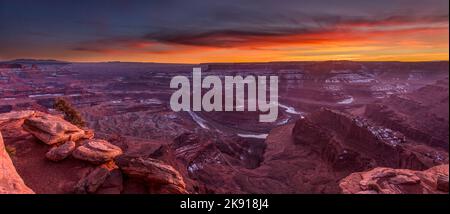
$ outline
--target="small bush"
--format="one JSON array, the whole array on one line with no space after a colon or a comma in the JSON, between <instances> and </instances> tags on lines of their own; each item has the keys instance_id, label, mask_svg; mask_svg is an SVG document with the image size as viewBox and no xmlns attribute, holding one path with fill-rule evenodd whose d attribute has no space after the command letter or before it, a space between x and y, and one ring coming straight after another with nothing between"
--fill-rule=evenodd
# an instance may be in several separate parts
<instances>
[{"instance_id":1,"label":"small bush","mask_svg":"<svg viewBox=\"0 0 450 214\"><path fill-rule=\"evenodd\" d=\"M56 98L54 106L55 109L64 113L64 118L71 123L81 128L85 127L86 123L79 112L72 106L70 102L63 98Z\"/></svg>"}]
</instances>

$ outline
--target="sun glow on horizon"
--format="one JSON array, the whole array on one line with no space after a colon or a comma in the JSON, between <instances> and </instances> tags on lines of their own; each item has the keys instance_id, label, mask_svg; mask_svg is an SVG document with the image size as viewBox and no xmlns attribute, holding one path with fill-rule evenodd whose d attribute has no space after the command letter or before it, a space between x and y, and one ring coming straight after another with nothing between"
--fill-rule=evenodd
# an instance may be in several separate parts
<instances>
[{"instance_id":1,"label":"sun glow on horizon","mask_svg":"<svg viewBox=\"0 0 450 214\"><path fill-rule=\"evenodd\" d=\"M43 19L36 19L36 14L25 12L14 7L9 10L0 11L0 15L5 21L0 23L0 29L4 29L0 35L0 61L21 58L50 59L80 62L119 61L169 63L248 62L349 60L357 61L449 61L449 34L448 1L437 1L434 5L420 1L410 1L407 6L403 2L387 7L380 3L362 3L355 6L352 2L325 5L313 3L304 4L300 1L290 4L260 3L266 5L267 11L259 11L259 4L241 8L239 4L229 3L228 7L220 8L207 2L197 5L205 8L203 12L180 9L173 16L178 16L175 22L165 14L178 8L166 8L158 4L145 6L130 3L132 14L121 13L121 6L117 5L105 11L104 16L100 16L92 3L84 3L86 7L70 10L80 4L62 3L58 6L71 15L72 19L66 20L64 14L54 13L53 1L33 6L43 8L34 11ZM214 15L236 11L239 16L218 16ZM311 13L304 12L310 7L317 12ZM337 14L327 14L331 8ZM146 11L152 9L156 9L151 14ZM411 11L403 9L410 6ZM280 18L279 13L285 14Z\"/></svg>"},{"instance_id":2,"label":"sun glow on horizon","mask_svg":"<svg viewBox=\"0 0 450 214\"><path fill-rule=\"evenodd\" d=\"M434 29L422 29L414 31L362 32L336 32L313 35L295 35L283 37L262 37L229 47L217 47L153 43L148 42L144 43L130 44L126 46L114 46L100 50L66 50L56 53L44 50L26 55L19 58L47 58L78 62L119 61L140 62L173 63L193 63L191 64L214 62L259 62L282 61L316 61L339 60L364 61L449 61L449 39L448 26Z\"/></svg>"}]
</instances>

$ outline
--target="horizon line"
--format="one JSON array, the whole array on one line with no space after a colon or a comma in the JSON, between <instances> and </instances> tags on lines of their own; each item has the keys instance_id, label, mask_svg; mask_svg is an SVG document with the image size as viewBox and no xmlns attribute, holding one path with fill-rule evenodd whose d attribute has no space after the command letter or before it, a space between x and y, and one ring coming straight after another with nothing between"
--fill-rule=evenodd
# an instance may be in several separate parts
<instances>
[{"instance_id":1,"label":"horizon line","mask_svg":"<svg viewBox=\"0 0 450 214\"><path fill-rule=\"evenodd\" d=\"M259 61L237 62L228 61L208 62L193 63L181 62L164 62L142 61L122 61L118 60L104 61L77 61L53 59L31 58L18 58L14 59L6 60L1 59L0 63L8 63L16 61L28 61L26 60L33 61L51 61L67 63L133 63L164 64L176 64L191 65L214 64L245 64L268 63L297 63L320 62L358 62L365 63L363 62L372 63L378 62L403 63L416 63L445 62L449 62L449 59L445 60L421 60L417 61L399 60L347 60L343 59L333 60L334 59L326 60L307 60L303 61L299 60L293 60L295 61L290 60L282 61L284 60L270 61Z\"/></svg>"}]
</instances>

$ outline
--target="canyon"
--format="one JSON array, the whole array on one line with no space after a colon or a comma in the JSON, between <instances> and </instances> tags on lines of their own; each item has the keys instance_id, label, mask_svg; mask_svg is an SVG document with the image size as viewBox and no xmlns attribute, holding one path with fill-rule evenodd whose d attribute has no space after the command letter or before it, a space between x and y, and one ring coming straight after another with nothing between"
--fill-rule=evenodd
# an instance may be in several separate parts
<instances>
[{"instance_id":1,"label":"canyon","mask_svg":"<svg viewBox=\"0 0 450 214\"><path fill-rule=\"evenodd\" d=\"M111 62L105 63L81 63L30 60L4 62L0 63L0 132L4 138L0 145L1 163L3 175L0 179L0 193L62 193L107 194L148 193L172 194L221 193L348 193L352 194L425 193L448 193L449 95L448 62L357 62L345 61L248 63L172 64ZM216 76L224 81L225 76L279 76L278 119L268 123L259 123L260 111L171 111L170 98L175 90L169 86L173 77L182 75L192 79L192 67L200 67L204 74ZM56 97L63 97L71 102L86 120L86 127L78 127L64 120L62 113L53 108Z\"/></svg>"},{"instance_id":2,"label":"canyon","mask_svg":"<svg viewBox=\"0 0 450 214\"><path fill-rule=\"evenodd\" d=\"M222 87L222 80L217 76L206 76L202 81L201 68L193 68L192 77L193 81L192 86L192 103L191 100L191 85L188 78L184 76L176 76L171 79L169 87L179 89L171 95L170 102L170 106L172 110L177 112L181 110L186 111L203 111L207 112L214 111L256 111L257 109L264 112L268 111L267 115L260 116L260 122L272 122L276 121L278 114L278 76L270 76L270 86L266 87L266 76L259 76L255 78L254 76L224 76L225 83ZM268 103L266 99L267 90L271 91L270 92ZM206 93L201 89L210 89Z\"/></svg>"}]
</instances>

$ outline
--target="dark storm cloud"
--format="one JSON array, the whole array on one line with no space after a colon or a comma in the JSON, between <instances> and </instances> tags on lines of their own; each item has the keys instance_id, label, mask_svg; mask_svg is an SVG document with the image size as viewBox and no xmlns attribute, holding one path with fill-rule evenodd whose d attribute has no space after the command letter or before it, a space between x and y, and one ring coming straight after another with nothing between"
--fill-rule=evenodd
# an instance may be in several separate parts
<instances>
[{"instance_id":1,"label":"dark storm cloud","mask_svg":"<svg viewBox=\"0 0 450 214\"><path fill-rule=\"evenodd\" d=\"M205 30L204 28L192 29L187 32L167 31L163 31L148 34L143 38L153 41L163 42L187 45L221 47L230 47L249 42L259 38L270 38L286 36L303 35L332 32L338 30L339 27L351 26L389 26L406 25L425 24L444 23L448 21L448 15L442 15L438 16L413 17L407 16L394 16L381 19L369 19L361 17L329 16L313 17L309 25L303 26L297 22L292 22L292 24L287 26L281 22L276 25L271 21L272 26L268 26L263 28L258 27L253 29L249 26L244 26L235 28L219 29L213 29Z\"/></svg>"},{"instance_id":2,"label":"dark storm cloud","mask_svg":"<svg viewBox=\"0 0 450 214\"><path fill-rule=\"evenodd\" d=\"M238 46L259 38L307 34L332 31L341 26L350 25L372 26L397 24L404 25L421 22L430 24L448 22L448 0L386 0L372 1L350 0L327 0L323 1L311 0L287 0L283 1L255 0L230 0L226 1L204 0L158 0L152 1L98 0L94 1L48 0L33 1L29 0L0 0L0 56L8 57L8 52L15 53L37 51L41 48L60 50L88 51L99 52L113 48L131 48L135 43L150 42L199 46L224 47Z\"/></svg>"}]
</instances>

